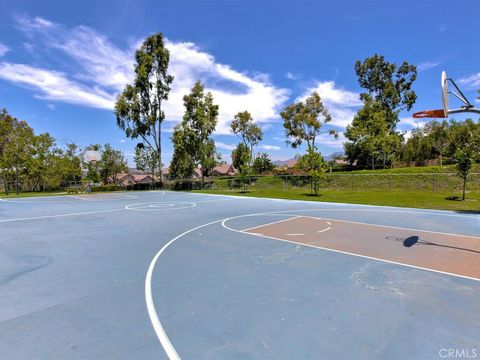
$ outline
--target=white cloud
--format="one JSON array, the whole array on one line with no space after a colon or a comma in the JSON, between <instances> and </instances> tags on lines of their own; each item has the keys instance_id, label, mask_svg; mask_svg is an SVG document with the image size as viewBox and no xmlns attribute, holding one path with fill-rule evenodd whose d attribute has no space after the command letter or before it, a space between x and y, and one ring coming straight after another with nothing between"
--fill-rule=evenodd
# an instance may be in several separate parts
<instances>
[{"instance_id":1,"label":"white cloud","mask_svg":"<svg viewBox=\"0 0 480 360\"><path fill-rule=\"evenodd\" d=\"M318 136L316 142L317 145L323 146L335 149L335 150L339 149L343 149L343 144L346 140L346 139L343 132L339 132L338 134L338 138L336 139L331 135L324 133Z\"/></svg>"},{"instance_id":2,"label":"white cloud","mask_svg":"<svg viewBox=\"0 0 480 360\"><path fill-rule=\"evenodd\" d=\"M121 144L126 143L127 140L125 139L121 139L120 138L119 143L123 143Z\"/></svg>"},{"instance_id":3,"label":"white cloud","mask_svg":"<svg viewBox=\"0 0 480 360\"><path fill-rule=\"evenodd\" d=\"M323 103L331 113L333 119L329 124L341 128L345 128L352 120L358 108L362 103L359 97L359 94L342 88L337 87L334 81L325 81L323 82L318 82L313 86L306 90L297 100L305 100L312 92L316 91L320 96Z\"/></svg>"},{"instance_id":4,"label":"white cloud","mask_svg":"<svg viewBox=\"0 0 480 360\"><path fill-rule=\"evenodd\" d=\"M17 19L19 27L30 38L36 37L34 43L39 44L36 50L41 52L43 47L47 47L68 56L73 62L67 60L64 65L68 68L68 76L65 72L30 67L32 79L28 79L26 69L29 65L7 64L12 68L16 67L17 72L21 70L23 76L9 76L7 80L31 85L39 92L41 97L112 110L115 97L125 84L131 82L134 76L134 50L142 41L136 42L135 47L122 49L115 45L105 36L86 26L80 26L69 28L38 17L32 18L23 16ZM279 109L289 96L289 91L275 86L270 82L267 74L255 72L251 74L235 70L228 65L217 62L214 56L200 49L192 42L176 42L167 40L166 45L170 52L170 63L169 70L175 78L169 98L164 107L168 120L176 122L180 120L183 114L183 96L188 93L197 80L201 80L207 91L211 91L220 109L219 121L216 134L230 134L229 123L237 112L248 110L257 122L268 122L275 118ZM37 80L39 71L45 76L56 78L56 93L52 94L52 88ZM75 96L79 89L86 93L90 92L91 96ZM70 86L78 90L72 92Z\"/></svg>"},{"instance_id":5,"label":"white cloud","mask_svg":"<svg viewBox=\"0 0 480 360\"><path fill-rule=\"evenodd\" d=\"M9 50L9 48L5 45L1 43L0 44L0 57L4 56Z\"/></svg>"},{"instance_id":6,"label":"white cloud","mask_svg":"<svg viewBox=\"0 0 480 360\"><path fill-rule=\"evenodd\" d=\"M33 36L35 32L42 32L53 28L58 27L58 25L50 21L40 17L18 16L16 18L17 24L17 28L29 36Z\"/></svg>"},{"instance_id":7,"label":"white cloud","mask_svg":"<svg viewBox=\"0 0 480 360\"><path fill-rule=\"evenodd\" d=\"M219 122L216 129L217 134L230 134L229 123L239 111L248 110L256 121L265 122L274 119L280 106L288 99L288 90L275 87L266 78L258 75L250 76L245 73L239 72L224 64L217 63L212 55L202 51L192 43L184 42L180 43L168 42L167 46L171 54L171 63L170 68L175 77L172 92L166 105L166 112L175 118L180 119L183 113L183 95L189 92L196 80L200 79L206 85L206 89L212 93L216 102L220 108ZM219 82L225 85L219 86Z\"/></svg>"},{"instance_id":8,"label":"white cloud","mask_svg":"<svg viewBox=\"0 0 480 360\"><path fill-rule=\"evenodd\" d=\"M413 128L421 127L426 124L429 120L421 119L416 119L412 117L403 117L405 118L400 118L398 125L399 128L406 130Z\"/></svg>"},{"instance_id":9,"label":"white cloud","mask_svg":"<svg viewBox=\"0 0 480 360\"><path fill-rule=\"evenodd\" d=\"M54 104L48 103L47 106L49 109L54 110L56 109L56 105Z\"/></svg>"},{"instance_id":10,"label":"white cloud","mask_svg":"<svg viewBox=\"0 0 480 360\"><path fill-rule=\"evenodd\" d=\"M295 74L291 72L287 72L285 75L286 78L290 80L297 80L301 78L301 75L299 74Z\"/></svg>"},{"instance_id":11,"label":"white cloud","mask_svg":"<svg viewBox=\"0 0 480 360\"><path fill-rule=\"evenodd\" d=\"M419 72L423 72L431 69L441 64L441 62L437 62L428 61L424 62L423 62L417 65L417 69Z\"/></svg>"},{"instance_id":12,"label":"white cloud","mask_svg":"<svg viewBox=\"0 0 480 360\"><path fill-rule=\"evenodd\" d=\"M259 149L270 151L272 150L277 151L281 150L281 147L273 145L269 145L266 144L258 146Z\"/></svg>"},{"instance_id":13,"label":"white cloud","mask_svg":"<svg viewBox=\"0 0 480 360\"><path fill-rule=\"evenodd\" d=\"M235 145L229 144L224 143L219 141L215 141L216 146L217 148L226 150L231 151L235 148Z\"/></svg>"},{"instance_id":14,"label":"white cloud","mask_svg":"<svg viewBox=\"0 0 480 360\"><path fill-rule=\"evenodd\" d=\"M42 99L60 101L73 104L85 105L97 108L109 109L111 110L114 103L114 96L94 87L88 87L69 80L64 73L21 64L14 64L6 62L0 62L0 78L29 87L40 92L36 97Z\"/></svg>"},{"instance_id":15,"label":"white cloud","mask_svg":"<svg viewBox=\"0 0 480 360\"><path fill-rule=\"evenodd\" d=\"M470 89L478 88L480 85L480 72L464 77L458 80L458 83L467 87Z\"/></svg>"}]
</instances>

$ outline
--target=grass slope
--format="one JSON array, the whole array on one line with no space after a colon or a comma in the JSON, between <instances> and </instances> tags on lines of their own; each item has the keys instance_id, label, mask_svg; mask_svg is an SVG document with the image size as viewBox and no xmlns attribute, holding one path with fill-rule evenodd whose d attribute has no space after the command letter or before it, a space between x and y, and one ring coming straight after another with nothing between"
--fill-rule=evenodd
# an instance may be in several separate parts
<instances>
[{"instance_id":1,"label":"grass slope","mask_svg":"<svg viewBox=\"0 0 480 360\"><path fill-rule=\"evenodd\" d=\"M256 189L243 193L237 190L205 190L196 192L231 195L259 197L300 200L330 202L392 206L447 210L451 210L465 212L480 213L480 191L468 193L466 201L450 200L447 198L461 195L450 192L437 192L401 191L403 192L393 191L343 192L332 190L327 190L321 191L321 196L311 196L305 189L297 188L283 189Z\"/></svg>"}]
</instances>

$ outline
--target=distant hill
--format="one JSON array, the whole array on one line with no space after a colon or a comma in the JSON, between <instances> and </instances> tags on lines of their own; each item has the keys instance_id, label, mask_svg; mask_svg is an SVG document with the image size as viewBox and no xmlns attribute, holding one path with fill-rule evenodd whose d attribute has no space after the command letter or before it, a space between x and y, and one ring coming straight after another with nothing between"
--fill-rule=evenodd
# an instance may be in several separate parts
<instances>
[{"instance_id":1,"label":"distant hill","mask_svg":"<svg viewBox=\"0 0 480 360\"><path fill-rule=\"evenodd\" d=\"M337 151L339 152L335 152L328 155L324 156L324 159L327 161L329 161L336 158L343 158L345 157L345 153L342 151Z\"/></svg>"},{"instance_id":2,"label":"distant hill","mask_svg":"<svg viewBox=\"0 0 480 360\"><path fill-rule=\"evenodd\" d=\"M277 160L273 161L274 165L279 166L285 166L289 160L290 161L295 160L293 159L288 159L286 160Z\"/></svg>"}]
</instances>

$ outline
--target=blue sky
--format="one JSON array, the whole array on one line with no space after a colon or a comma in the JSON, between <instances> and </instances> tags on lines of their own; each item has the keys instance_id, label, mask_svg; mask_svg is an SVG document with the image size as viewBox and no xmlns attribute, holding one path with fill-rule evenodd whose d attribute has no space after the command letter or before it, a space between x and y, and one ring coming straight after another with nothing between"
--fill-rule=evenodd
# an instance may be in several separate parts
<instances>
[{"instance_id":1,"label":"blue sky","mask_svg":"<svg viewBox=\"0 0 480 360\"><path fill-rule=\"evenodd\" d=\"M112 108L117 93L132 79L134 50L146 36L159 31L166 36L171 54L171 71L175 76L174 86L166 110L167 119L163 126L165 161L169 162L172 152L170 140L171 131L183 114L182 97L199 78L213 94L220 107L220 119L215 136L218 149L227 158L239 139L228 132L229 122L237 111L249 110L265 131L265 138L257 151L267 151L273 159L289 159L300 151L287 148L279 113L282 107L317 90L334 117L331 126L342 133L360 105L354 63L376 53L384 55L389 62L407 61L418 66L419 72L414 88L419 97L413 111L440 107L440 74L443 69L460 84L473 102L480 87L480 55L477 26L480 4L477 0L443 1L372 1L236 1L232 0L214 1L45 1L0 1L0 107L5 107L14 115L29 122L37 132L50 132L60 145L70 140L82 146L92 143L110 143L123 151L133 166L132 153L136 142L127 139L117 127ZM325 155L341 150L343 137L336 141L327 135L320 138L320 149ZM400 130L410 130L419 123L410 117L413 112L401 114Z\"/></svg>"}]
</instances>

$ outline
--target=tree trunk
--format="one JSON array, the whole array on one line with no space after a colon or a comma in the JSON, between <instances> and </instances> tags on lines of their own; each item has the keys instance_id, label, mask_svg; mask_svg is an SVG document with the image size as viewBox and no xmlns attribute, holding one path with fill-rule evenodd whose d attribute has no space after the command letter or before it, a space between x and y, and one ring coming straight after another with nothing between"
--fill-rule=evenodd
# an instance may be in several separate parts
<instances>
[{"instance_id":1,"label":"tree trunk","mask_svg":"<svg viewBox=\"0 0 480 360\"><path fill-rule=\"evenodd\" d=\"M153 168L151 169L152 175L152 190L156 189L155 188L155 177L154 170Z\"/></svg>"},{"instance_id":2,"label":"tree trunk","mask_svg":"<svg viewBox=\"0 0 480 360\"><path fill-rule=\"evenodd\" d=\"M463 179L463 186L462 197L462 201L465 201L466 195L465 197L466 191L466 183L467 179L465 176Z\"/></svg>"},{"instance_id":3,"label":"tree trunk","mask_svg":"<svg viewBox=\"0 0 480 360\"><path fill-rule=\"evenodd\" d=\"M9 194L8 189L7 179L5 173L3 176L4 188L6 196L10 195Z\"/></svg>"},{"instance_id":4,"label":"tree trunk","mask_svg":"<svg viewBox=\"0 0 480 360\"><path fill-rule=\"evenodd\" d=\"M443 166L443 157L441 153L439 157L440 162L440 166Z\"/></svg>"},{"instance_id":5,"label":"tree trunk","mask_svg":"<svg viewBox=\"0 0 480 360\"><path fill-rule=\"evenodd\" d=\"M373 154L372 156L372 170L376 169L375 168L375 159Z\"/></svg>"},{"instance_id":6,"label":"tree trunk","mask_svg":"<svg viewBox=\"0 0 480 360\"><path fill-rule=\"evenodd\" d=\"M16 176L15 174L16 178L15 180L16 186L16 194L19 195L19 179L18 168L17 166L15 172Z\"/></svg>"},{"instance_id":7,"label":"tree trunk","mask_svg":"<svg viewBox=\"0 0 480 360\"><path fill-rule=\"evenodd\" d=\"M163 183L164 177L163 179L162 164L162 159L161 140L161 123L159 123L158 136L158 160L159 164L158 165L159 169L160 185L162 187L163 187Z\"/></svg>"}]
</instances>

